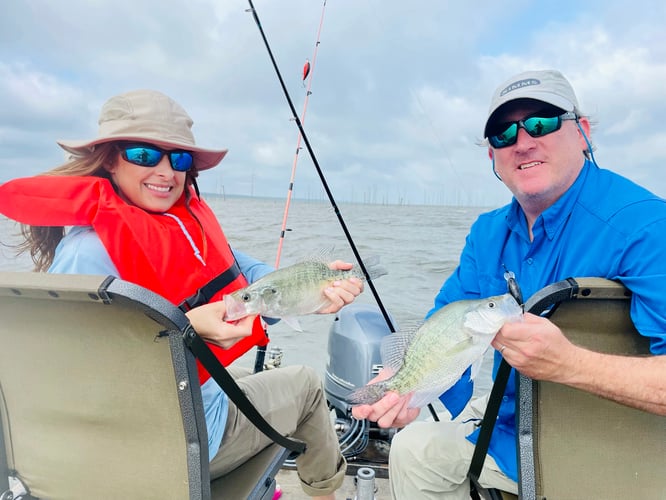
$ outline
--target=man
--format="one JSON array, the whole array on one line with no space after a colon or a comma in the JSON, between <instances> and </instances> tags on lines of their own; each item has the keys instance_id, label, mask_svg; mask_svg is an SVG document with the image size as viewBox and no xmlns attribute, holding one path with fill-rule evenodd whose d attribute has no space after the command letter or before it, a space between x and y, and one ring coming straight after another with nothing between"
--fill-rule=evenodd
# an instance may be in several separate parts
<instances>
[{"instance_id":1,"label":"man","mask_svg":"<svg viewBox=\"0 0 666 500\"><path fill-rule=\"evenodd\" d=\"M666 201L620 176L596 166L590 141L590 121L581 111L572 86L560 72L549 70L520 73L499 86L492 99L484 131L495 175L508 187L514 197L509 205L480 216L471 228L457 268L442 286L429 315L449 302L506 293L505 268L514 272L526 298L546 285L573 276L596 276L620 281L632 291L631 315L638 332L649 338L653 357L616 356L594 352L571 344L557 327L547 319L527 314L522 322L504 325L494 340L496 370L503 356L512 367L531 378L566 384L641 410L666 415L666 312L663 304L666 275ZM415 422L399 432L393 440L389 462L393 497L469 499L467 475L487 397L471 401L472 385L467 374L440 398L455 419L447 422ZM480 479L481 486L517 493L517 478L515 422L515 370L512 370ZM409 397L390 393L375 404L356 407L353 411L355 418L370 418L383 427L402 427L417 418L418 409L409 408Z\"/></svg>"}]
</instances>

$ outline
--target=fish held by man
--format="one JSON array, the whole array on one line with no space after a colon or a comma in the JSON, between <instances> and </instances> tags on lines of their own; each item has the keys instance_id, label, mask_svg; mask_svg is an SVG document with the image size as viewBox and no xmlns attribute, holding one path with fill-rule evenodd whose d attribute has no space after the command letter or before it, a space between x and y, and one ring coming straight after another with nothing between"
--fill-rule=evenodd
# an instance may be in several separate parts
<instances>
[{"instance_id":1,"label":"fish held by man","mask_svg":"<svg viewBox=\"0 0 666 500\"><path fill-rule=\"evenodd\" d=\"M472 379L478 374L484 354L497 333L505 323L522 320L522 308L509 293L484 299L463 300L450 303L436 312L417 329L388 335L382 340L381 353L384 365L394 373L389 379L367 385L351 392L347 399L354 405L375 403L388 391L394 391L402 395L413 393L408 406L416 409L431 402L456 383L468 367L472 366L471 375Z\"/></svg>"},{"instance_id":2,"label":"fish held by man","mask_svg":"<svg viewBox=\"0 0 666 500\"><path fill-rule=\"evenodd\" d=\"M350 270L334 270L329 267L327 258L322 255L273 271L246 287L224 296L226 311L225 320L232 321L250 315L261 315L265 317L282 319L296 330L301 330L296 317L314 313L331 303L323 291L336 281L355 277L361 280L367 280L360 266L356 263ZM371 257L365 263L365 268L371 280L388 273L380 264L378 257Z\"/></svg>"}]
</instances>

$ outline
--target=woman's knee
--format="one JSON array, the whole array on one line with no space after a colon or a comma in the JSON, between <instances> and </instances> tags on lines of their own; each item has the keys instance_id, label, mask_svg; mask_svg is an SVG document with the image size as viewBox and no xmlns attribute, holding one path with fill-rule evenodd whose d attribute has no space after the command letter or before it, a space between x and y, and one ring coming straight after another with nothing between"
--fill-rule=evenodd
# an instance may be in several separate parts
<instances>
[{"instance_id":1,"label":"woman's knee","mask_svg":"<svg viewBox=\"0 0 666 500\"><path fill-rule=\"evenodd\" d=\"M277 369L283 372L283 376L290 380L293 387L296 392L294 396L299 399L301 399L306 407L310 407L319 405L325 403L326 400L323 388L323 383L320 376L312 367L300 365L293 365Z\"/></svg>"}]
</instances>

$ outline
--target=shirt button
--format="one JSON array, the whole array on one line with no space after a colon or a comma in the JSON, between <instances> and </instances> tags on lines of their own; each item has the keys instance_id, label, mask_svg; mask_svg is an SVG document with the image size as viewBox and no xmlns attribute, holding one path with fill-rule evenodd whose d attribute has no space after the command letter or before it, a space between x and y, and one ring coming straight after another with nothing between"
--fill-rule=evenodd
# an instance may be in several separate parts
<instances>
[{"instance_id":1,"label":"shirt button","mask_svg":"<svg viewBox=\"0 0 666 500\"><path fill-rule=\"evenodd\" d=\"M528 258L526 261L526 262L528 265L532 265L533 264L533 260L532 258Z\"/></svg>"},{"instance_id":2,"label":"shirt button","mask_svg":"<svg viewBox=\"0 0 666 500\"><path fill-rule=\"evenodd\" d=\"M508 396L503 396L503 400L504 402L508 402L509 400Z\"/></svg>"}]
</instances>

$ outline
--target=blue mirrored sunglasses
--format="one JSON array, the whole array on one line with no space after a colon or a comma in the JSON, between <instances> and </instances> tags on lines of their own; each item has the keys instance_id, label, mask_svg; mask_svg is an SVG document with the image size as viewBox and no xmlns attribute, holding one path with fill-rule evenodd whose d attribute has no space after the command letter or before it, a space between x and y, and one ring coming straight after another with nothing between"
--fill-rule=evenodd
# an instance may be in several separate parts
<instances>
[{"instance_id":1,"label":"blue mirrored sunglasses","mask_svg":"<svg viewBox=\"0 0 666 500\"><path fill-rule=\"evenodd\" d=\"M532 137L541 137L559 130L564 120L574 120L578 118L574 112L568 112L560 115L551 117L531 116L524 119L508 123L502 124L497 128L503 127L505 129L500 133L488 136L489 143L496 149L507 147L513 145L517 142L518 131L521 127Z\"/></svg>"},{"instance_id":2,"label":"blue mirrored sunglasses","mask_svg":"<svg viewBox=\"0 0 666 500\"><path fill-rule=\"evenodd\" d=\"M162 159L164 155L168 156L172 169L181 172L185 172L191 169L193 165L193 154L188 151L179 150L165 151L155 146L146 144L129 144L121 147L121 154L123 159L135 165L146 167L155 167Z\"/></svg>"}]
</instances>

